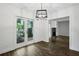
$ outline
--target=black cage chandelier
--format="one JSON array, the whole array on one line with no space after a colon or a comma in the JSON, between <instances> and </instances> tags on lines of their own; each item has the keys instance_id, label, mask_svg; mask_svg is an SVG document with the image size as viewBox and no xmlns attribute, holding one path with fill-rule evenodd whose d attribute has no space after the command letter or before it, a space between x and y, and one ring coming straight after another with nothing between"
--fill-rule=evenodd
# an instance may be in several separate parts
<instances>
[{"instance_id":1,"label":"black cage chandelier","mask_svg":"<svg viewBox=\"0 0 79 59\"><path fill-rule=\"evenodd\" d=\"M42 2L41 5L41 9L40 10L36 10L36 18L47 18L47 10L42 8Z\"/></svg>"}]
</instances>

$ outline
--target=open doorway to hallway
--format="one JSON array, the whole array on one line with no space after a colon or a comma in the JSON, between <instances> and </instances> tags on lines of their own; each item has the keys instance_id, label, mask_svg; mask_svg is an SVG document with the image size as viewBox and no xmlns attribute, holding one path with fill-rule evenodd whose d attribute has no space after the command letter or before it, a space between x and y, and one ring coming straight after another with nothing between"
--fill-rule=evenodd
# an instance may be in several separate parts
<instances>
[{"instance_id":1,"label":"open doorway to hallway","mask_svg":"<svg viewBox=\"0 0 79 59\"><path fill-rule=\"evenodd\" d=\"M51 20L50 20L49 24L50 22L50 38L51 36L50 41L52 41L53 44L54 42L55 47L59 48L58 47L68 48L69 50L69 16L65 17L64 17Z\"/></svg>"}]
</instances>

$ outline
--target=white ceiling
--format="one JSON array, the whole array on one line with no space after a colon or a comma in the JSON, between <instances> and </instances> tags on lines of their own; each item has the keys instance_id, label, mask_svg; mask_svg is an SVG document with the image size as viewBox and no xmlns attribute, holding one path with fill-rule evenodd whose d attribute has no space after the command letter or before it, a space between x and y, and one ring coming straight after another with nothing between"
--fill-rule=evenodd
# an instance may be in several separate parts
<instances>
[{"instance_id":1,"label":"white ceiling","mask_svg":"<svg viewBox=\"0 0 79 59\"><path fill-rule=\"evenodd\" d=\"M79 3L42 3L42 5L43 9L47 9L48 16L49 15L51 15L55 12L63 9L77 5L79 5ZM21 8L25 9L27 13L28 12L29 14L33 14L31 15L35 16L36 10L41 9L41 3L12 3L9 5L11 5Z\"/></svg>"},{"instance_id":2,"label":"white ceiling","mask_svg":"<svg viewBox=\"0 0 79 59\"><path fill-rule=\"evenodd\" d=\"M78 3L43 3L42 6L43 8L53 12L56 11L60 10L64 8L67 8L72 6L79 5ZM11 4L18 7L23 8L30 10L34 10L41 9L41 4L39 3L14 3L16 4Z\"/></svg>"}]
</instances>

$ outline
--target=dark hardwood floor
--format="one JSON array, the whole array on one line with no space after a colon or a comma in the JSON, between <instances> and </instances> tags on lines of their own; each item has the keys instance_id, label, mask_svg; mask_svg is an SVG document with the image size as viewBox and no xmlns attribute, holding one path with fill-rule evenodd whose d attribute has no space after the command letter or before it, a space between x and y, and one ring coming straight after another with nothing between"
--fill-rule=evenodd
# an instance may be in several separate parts
<instances>
[{"instance_id":1,"label":"dark hardwood floor","mask_svg":"<svg viewBox=\"0 0 79 59\"><path fill-rule=\"evenodd\" d=\"M29 45L21 48L15 49L17 50L11 51L0 55L3 56L79 56L79 52L73 51L74 50L69 50L69 39L67 37L63 37L59 36L61 37L57 37L56 41L50 42L43 42L43 41Z\"/></svg>"}]
</instances>

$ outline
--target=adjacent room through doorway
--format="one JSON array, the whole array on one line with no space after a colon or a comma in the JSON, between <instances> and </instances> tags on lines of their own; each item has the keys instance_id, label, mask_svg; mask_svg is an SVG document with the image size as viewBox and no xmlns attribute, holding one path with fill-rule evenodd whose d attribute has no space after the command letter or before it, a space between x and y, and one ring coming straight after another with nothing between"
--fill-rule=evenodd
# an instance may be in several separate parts
<instances>
[{"instance_id":1,"label":"adjacent room through doorway","mask_svg":"<svg viewBox=\"0 0 79 59\"><path fill-rule=\"evenodd\" d=\"M51 34L50 32L51 40L53 42L54 42L56 47L62 47L70 49L69 48L69 16L68 16L66 17L65 17L54 19L50 21L50 30ZM56 38L53 38L54 37Z\"/></svg>"}]
</instances>

